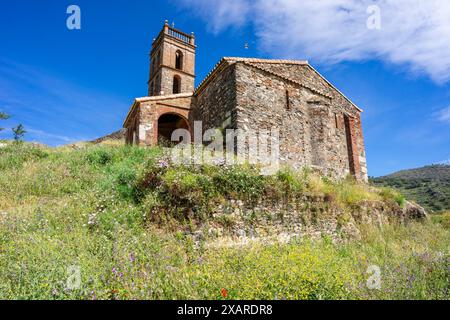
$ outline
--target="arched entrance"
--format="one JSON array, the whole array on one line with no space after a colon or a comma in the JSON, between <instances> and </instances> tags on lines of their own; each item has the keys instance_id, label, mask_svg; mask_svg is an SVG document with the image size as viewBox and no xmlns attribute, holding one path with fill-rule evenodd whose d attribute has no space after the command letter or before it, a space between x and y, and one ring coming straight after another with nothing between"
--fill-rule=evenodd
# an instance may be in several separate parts
<instances>
[{"instance_id":1,"label":"arched entrance","mask_svg":"<svg viewBox=\"0 0 450 320\"><path fill-rule=\"evenodd\" d=\"M185 129L189 131L189 126L187 120L183 117L177 114L169 113L170 114L165 114L161 116L158 120L158 145L169 147L178 144L178 142L172 142L171 140L173 132L178 129ZM191 141L182 141L185 143L189 143Z\"/></svg>"}]
</instances>

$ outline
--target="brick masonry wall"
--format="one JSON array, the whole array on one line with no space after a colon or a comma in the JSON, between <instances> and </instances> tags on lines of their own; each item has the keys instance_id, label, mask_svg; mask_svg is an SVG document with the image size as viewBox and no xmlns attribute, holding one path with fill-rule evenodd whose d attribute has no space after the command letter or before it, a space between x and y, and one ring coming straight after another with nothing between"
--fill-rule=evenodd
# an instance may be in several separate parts
<instances>
[{"instance_id":1,"label":"brick masonry wall","mask_svg":"<svg viewBox=\"0 0 450 320\"><path fill-rule=\"evenodd\" d=\"M151 70L151 73L148 92L151 93L150 85L155 82L155 88L159 88L156 82L159 74L160 84L160 91L153 94L158 96L162 90L166 96L173 93L173 79L176 74L181 78L181 89L180 93L188 93L194 91L195 75L195 47L191 45L182 42L167 35L164 35L164 38L158 39L152 51L150 62L157 59L158 52L160 55L159 65L155 65L155 70ZM182 70L176 70L176 52L179 51L183 54L183 59Z\"/></svg>"},{"instance_id":2,"label":"brick masonry wall","mask_svg":"<svg viewBox=\"0 0 450 320\"><path fill-rule=\"evenodd\" d=\"M156 145L158 140L158 119L165 114L175 114L185 119L191 130L189 119L194 97L183 95L179 97L174 96L170 97L155 97L147 101L139 102L137 108L130 114L127 129L135 132L136 139L134 143L142 145ZM132 137L127 138L127 143L133 143Z\"/></svg>"},{"instance_id":3,"label":"brick masonry wall","mask_svg":"<svg viewBox=\"0 0 450 320\"><path fill-rule=\"evenodd\" d=\"M173 80L176 75L181 78L181 84L180 93L192 93L194 90L194 77L186 75L179 71L167 68L161 68L161 91L163 91L165 95L169 95L173 94Z\"/></svg>"},{"instance_id":4,"label":"brick masonry wall","mask_svg":"<svg viewBox=\"0 0 450 320\"><path fill-rule=\"evenodd\" d=\"M175 69L176 53L177 49L183 53L183 71L192 76L195 76L195 47L182 43L176 39L172 39L166 35L165 41L163 45L162 56L162 65L170 67Z\"/></svg>"}]
</instances>

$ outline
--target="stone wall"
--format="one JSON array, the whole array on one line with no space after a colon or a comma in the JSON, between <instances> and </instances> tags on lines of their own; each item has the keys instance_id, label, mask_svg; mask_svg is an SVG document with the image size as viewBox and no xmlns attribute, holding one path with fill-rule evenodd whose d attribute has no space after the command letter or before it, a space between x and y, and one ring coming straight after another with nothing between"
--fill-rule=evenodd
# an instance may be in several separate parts
<instances>
[{"instance_id":1,"label":"stone wall","mask_svg":"<svg viewBox=\"0 0 450 320\"><path fill-rule=\"evenodd\" d=\"M343 209L328 202L325 196L315 195L305 195L298 199L275 203L270 201L247 204L239 200L230 200L214 209L213 218L199 225L196 230L190 232L197 241L204 239L221 238L221 245L229 245L244 244L250 241L273 242L286 242L292 240L300 240L305 238L314 239L319 239L325 236L335 242L339 242L361 238L361 226L375 226L381 228L386 225L399 224L405 224L412 221L424 221L429 217L422 207L408 202L403 208L394 203L388 203L380 201L368 201L360 203L357 208L350 211Z\"/></svg>"},{"instance_id":2,"label":"stone wall","mask_svg":"<svg viewBox=\"0 0 450 320\"><path fill-rule=\"evenodd\" d=\"M350 173L350 168L352 157L347 146L347 137L344 122L344 114L347 114L347 109L343 110L342 106L328 96L309 89L253 66L237 62L236 66L237 106L237 127L246 130L269 129L275 127L280 129L280 150L282 163L286 163L297 167L307 166L323 168L326 174L343 177ZM358 137L359 131L359 115L355 108L351 106L352 113L355 117L353 137ZM281 68L290 70L289 66L285 65ZM360 145L354 148L359 150ZM296 64L293 68L299 68Z\"/></svg>"},{"instance_id":3,"label":"stone wall","mask_svg":"<svg viewBox=\"0 0 450 320\"><path fill-rule=\"evenodd\" d=\"M196 92L196 105L192 113L191 121L200 120L203 122L203 132L209 129L217 128L219 129L232 128L236 128L236 119L237 115L236 104L236 78L234 66L230 66L226 65L222 72L218 72L213 78L209 79L203 90Z\"/></svg>"},{"instance_id":4,"label":"stone wall","mask_svg":"<svg viewBox=\"0 0 450 320\"><path fill-rule=\"evenodd\" d=\"M285 63L281 64L269 63L250 63L261 69L295 80L332 98L329 107L329 115L325 125L329 126L330 139L329 144L334 147L329 148L329 164L338 164L339 171L346 170L346 172L350 172L348 153L349 148L347 143L345 123L345 115L350 118L351 125L353 150L354 154L349 156L353 158L356 168L356 175L359 179L367 181L367 168L364 141L361 122L360 111L340 92L335 88L314 69L308 64L293 64ZM347 153L347 158L341 156ZM333 125L336 130L333 130Z\"/></svg>"}]
</instances>

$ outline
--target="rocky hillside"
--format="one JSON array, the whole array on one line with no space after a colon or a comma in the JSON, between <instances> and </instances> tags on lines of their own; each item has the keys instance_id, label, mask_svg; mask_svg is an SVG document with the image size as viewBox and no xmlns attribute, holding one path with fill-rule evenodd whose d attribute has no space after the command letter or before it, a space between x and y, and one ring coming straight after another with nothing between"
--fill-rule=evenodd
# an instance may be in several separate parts
<instances>
[{"instance_id":1,"label":"rocky hillside","mask_svg":"<svg viewBox=\"0 0 450 320\"><path fill-rule=\"evenodd\" d=\"M382 186L393 187L399 190L409 198L415 201L429 210L436 212L440 212L450 210L450 165L434 165L421 168L401 171L387 176L371 179L372 183L378 186Z\"/></svg>"},{"instance_id":2,"label":"rocky hillside","mask_svg":"<svg viewBox=\"0 0 450 320\"><path fill-rule=\"evenodd\" d=\"M374 188L349 180L337 182L318 176L307 170L295 171L284 169L272 176L260 176L258 168L250 166L176 165L170 162L164 149L124 146L120 142L103 144L85 143L53 149L44 146L21 143L2 142L0 149L0 299L448 299L449 242L448 217L436 222L425 219L423 211L407 202L401 194L389 188ZM376 265L382 270L383 278L381 290L367 288L367 269ZM74 270L79 270L80 282L73 281Z\"/></svg>"},{"instance_id":3,"label":"rocky hillside","mask_svg":"<svg viewBox=\"0 0 450 320\"><path fill-rule=\"evenodd\" d=\"M125 143L125 139L127 130L124 128L117 131L107 135L90 142L98 144L99 143L116 141Z\"/></svg>"}]
</instances>

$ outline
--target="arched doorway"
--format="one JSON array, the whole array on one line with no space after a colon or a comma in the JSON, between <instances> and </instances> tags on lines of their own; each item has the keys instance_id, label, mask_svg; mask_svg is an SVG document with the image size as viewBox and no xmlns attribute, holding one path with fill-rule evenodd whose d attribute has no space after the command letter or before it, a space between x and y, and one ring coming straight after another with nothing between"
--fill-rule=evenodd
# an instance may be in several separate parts
<instances>
[{"instance_id":1,"label":"arched doorway","mask_svg":"<svg viewBox=\"0 0 450 320\"><path fill-rule=\"evenodd\" d=\"M170 147L175 145L180 142L172 142L172 135L175 130L180 129L184 129L189 131L189 126L187 120L183 117L179 115L171 113L169 114L165 114L161 116L158 120L158 144L162 146ZM185 143L189 143L191 141L181 141Z\"/></svg>"}]
</instances>

